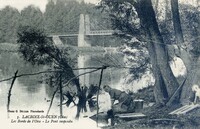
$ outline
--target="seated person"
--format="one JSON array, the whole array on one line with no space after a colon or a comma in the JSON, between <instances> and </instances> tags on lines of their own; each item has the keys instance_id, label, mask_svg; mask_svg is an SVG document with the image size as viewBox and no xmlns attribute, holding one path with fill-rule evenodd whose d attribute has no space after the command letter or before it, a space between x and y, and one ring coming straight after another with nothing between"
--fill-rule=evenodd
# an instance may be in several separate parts
<instances>
[{"instance_id":1,"label":"seated person","mask_svg":"<svg viewBox=\"0 0 200 129\"><path fill-rule=\"evenodd\" d=\"M106 85L102 88L106 91L104 92L108 92L109 94L110 95L112 108L114 112L133 112L134 110L134 106L132 97L126 93L122 91L115 89L114 89L107 85ZM114 103L117 99L119 103L118 103L114 105Z\"/></svg>"},{"instance_id":2,"label":"seated person","mask_svg":"<svg viewBox=\"0 0 200 129\"><path fill-rule=\"evenodd\" d=\"M199 102L200 96L200 90L199 85L196 85L196 84L192 86L193 96L194 100L193 98L193 104L197 104Z\"/></svg>"}]
</instances>

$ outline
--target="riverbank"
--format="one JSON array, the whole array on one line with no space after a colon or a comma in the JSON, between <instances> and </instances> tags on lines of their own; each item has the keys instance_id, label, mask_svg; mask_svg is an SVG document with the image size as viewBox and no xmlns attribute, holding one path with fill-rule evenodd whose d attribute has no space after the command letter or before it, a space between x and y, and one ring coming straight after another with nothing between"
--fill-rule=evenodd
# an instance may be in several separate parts
<instances>
[{"instance_id":1,"label":"riverbank","mask_svg":"<svg viewBox=\"0 0 200 129\"><path fill-rule=\"evenodd\" d=\"M144 108L146 109L142 111L146 116L146 117L141 119L133 120L128 121L122 120L114 126L109 126L102 128L105 129L199 129L200 127L200 109L198 108L189 112L185 114L179 115L169 115L170 112L182 106L180 105L174 105L174 106L169 108L167 107L161 107L163 108L156 107Z\"/></svg>"}]
</instances>

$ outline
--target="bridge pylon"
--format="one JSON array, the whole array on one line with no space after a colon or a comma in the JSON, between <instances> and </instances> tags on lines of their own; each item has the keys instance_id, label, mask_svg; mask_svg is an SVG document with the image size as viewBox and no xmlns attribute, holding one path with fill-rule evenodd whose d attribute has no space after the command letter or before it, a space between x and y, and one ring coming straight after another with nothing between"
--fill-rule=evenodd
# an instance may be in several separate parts
<instances>
[{"instance_id":1,"label":"bridge pylon","mask_svg":"<svg viewBox=\"0 0 200 129\"><path fill-rule=\"evenodd\" d=\"M78 47L91 47L91 45L90 44L86 42L85 38L85 34L87 28L85 28L85 19L83 14L80 15L79 26L78 41ZM90 55L83 54L79 54L78 59L78 68L83 68L87 67L86 64L86 62L90 59ZM87 74L86 75L80 76L79 79L81 85L83 86L86 85L84 86L88 86L90 85L89 82L89 76L91 75ZM86 70L81 69L83 70L79 70L79 74L80 74L84 73L89 71L85 69Z\"/></svg>"}]
</instances>

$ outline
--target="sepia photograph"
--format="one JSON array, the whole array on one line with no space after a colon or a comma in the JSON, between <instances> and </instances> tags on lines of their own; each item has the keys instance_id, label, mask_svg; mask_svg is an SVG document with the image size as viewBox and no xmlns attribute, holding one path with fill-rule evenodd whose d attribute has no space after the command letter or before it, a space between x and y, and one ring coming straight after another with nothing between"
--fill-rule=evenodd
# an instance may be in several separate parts
<instances>
[{"instance_id":1,"label":"sepia photograph","mask_svg":"<svg viewBox=\"0 0 200 129\"><path fill-rule=\"evenodd\" d=\"M200 0L0 0L0 125L2 129L200 129L200 124L200 7Z\"/></svg>"}]
</instances>

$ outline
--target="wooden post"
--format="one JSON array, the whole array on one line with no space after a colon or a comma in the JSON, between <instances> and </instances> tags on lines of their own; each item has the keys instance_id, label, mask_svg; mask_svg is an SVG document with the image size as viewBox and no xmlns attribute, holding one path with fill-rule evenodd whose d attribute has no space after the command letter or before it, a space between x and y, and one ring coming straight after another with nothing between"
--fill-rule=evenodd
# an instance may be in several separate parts
<instances>
[{"instance_id":1,"label":"wooden post","mask_svg":"<svg viewBox=\"0 0 200 129\"><path fill-rule=\"evenodd\" d=\"M59 85L60 91L60 116L62 117L63 116L63 112L62 107L63 97L62 84L62 73L60 73L60 81Z\"/></svg>"},{"instance_id":2,"label":"wooden post","mask_svg":"<svg viewBox=\"0 0 200 129\"><path fill-rule=\"evenodd\" d=\"M7 117L9 118L10 102L11 94L11 93L14 83L17 77L18 70L17 70L14 75L11 85L9 89L8 96L7 110Z\"/></svg>"},{"instance_id":3,"label":"wooden post","mask_svg":"<svg viewBox=\"0 0 200 129\"><path fill-rule=\"evenodd\" d=\"M96 117L97 127L98 125L98 119L99 109L99 105L98 101L99 97L99 92L102 80L103 72L103 70L107 67L103 67L101 70L101 74L100 77L98 90L97 95L97 112Z\"/></svg>"},{"instance_id":4,"label":"wooden post","mask_svg":"<svg viewBox=\"0 0 200 129\"><path fill-rule=\"evenodd\" d=\"M47 114L45 115L48 115L52 106L54 98L56 94L59 89L59 87L57 87L52 96L49 107L47 111Z\"/></svg>"},{"instance_id":5,"label":"wooden post","mask_svg":"<svg viewBox=\"0 0 200 129\"><path fill-rule=\"evenodd\" d=\"M177 97L182 89L182 88L186 81L187 77L186 77L183 82L175 91L169 99L167 103L166 102L166 106L171 106L172 103L175 97Z\"/></svg>"}]
</instances>

